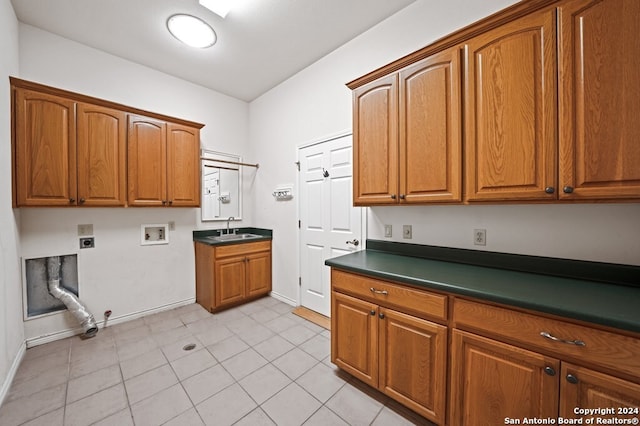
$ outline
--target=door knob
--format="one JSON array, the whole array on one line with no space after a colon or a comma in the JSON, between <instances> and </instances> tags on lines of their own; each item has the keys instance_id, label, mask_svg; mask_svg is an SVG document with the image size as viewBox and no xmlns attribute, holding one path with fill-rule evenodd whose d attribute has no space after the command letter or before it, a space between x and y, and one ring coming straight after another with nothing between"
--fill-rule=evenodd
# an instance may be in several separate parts
<instances>
[{"instance_id":1,"label":"door knob","mask_svg":"<svg viewBox=\"0 0 640 426\"><path fill-rule=\"evenodd\" d=\"M351 241L346 241L346 244L353 244L356 248L359 244L359 240L358 239L354 239Z\"/></svg>"}]
</instances>

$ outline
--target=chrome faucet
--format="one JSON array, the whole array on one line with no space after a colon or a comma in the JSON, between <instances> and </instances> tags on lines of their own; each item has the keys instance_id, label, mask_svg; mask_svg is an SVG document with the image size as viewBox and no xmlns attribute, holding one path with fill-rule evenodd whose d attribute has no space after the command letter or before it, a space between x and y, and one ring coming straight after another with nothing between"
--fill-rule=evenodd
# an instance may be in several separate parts
<instances>
[{"instance_id":1,"label":"chrome faucet","mask_svg":"<svg viewBox=\"0 0 640 426\"><path fill-rule=\"evenodd\" d=\"M231 220L235 220L235 218L233 217L229 217L227 221L227 227L226 234L229 234L230 228L229 230L229 225Z\"/></svg>"}]
</instances>

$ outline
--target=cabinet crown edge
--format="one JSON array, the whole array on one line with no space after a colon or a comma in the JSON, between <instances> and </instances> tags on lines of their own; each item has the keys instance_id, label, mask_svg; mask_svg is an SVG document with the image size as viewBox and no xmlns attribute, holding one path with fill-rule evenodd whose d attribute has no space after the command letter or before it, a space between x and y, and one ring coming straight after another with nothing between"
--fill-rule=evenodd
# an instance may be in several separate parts
<instances>
[{"instance_id":1,"label":"cabinet crown edge","mask_svg":"<svg viewBox=\"0 0 640 426\"><path fill-rule=\"evenodd\" d=\"M386 75L390 74L441 51L460 45L471 38L536 11L560 2L562 0L521 0L516 3L440 38L420 49L404 56L388 64L382 66L370 72L347 83L347 87L352 90Z\"/></svg>"},{"instance_id":2,"label":"cabinet crown edge","mask_svg":"<svg viewBox=\"0 0 640 426\"><path fill-rule=\"evenodd\" d=\"M205 126L204 124L162 114L156 113L99 98L86 95L54 87L31 81L21 79L13 76L9 76L12 91L16 88L26 89L57 96L60 96L76 102L82 102L123 111L129 114L137 114L152 118L201 129Z\"/></svg>"}]
</instances>

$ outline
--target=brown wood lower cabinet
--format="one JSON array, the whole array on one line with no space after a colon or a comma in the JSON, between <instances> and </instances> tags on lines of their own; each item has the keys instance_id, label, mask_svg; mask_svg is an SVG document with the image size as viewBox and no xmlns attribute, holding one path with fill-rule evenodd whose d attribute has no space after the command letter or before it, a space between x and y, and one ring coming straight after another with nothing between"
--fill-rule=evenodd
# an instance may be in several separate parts
<instances>
[{"instance_id":1,"label":"brown wood lower cabinet","mask_svg":"<svg viewBox=\"0 0 640 426\"><path fill-rule=\"evenodd\" d=\"M447 351L447 327L397 310L384 307L384 300L377 303L339 292L332 290L332 362L347 372L434 422L443 423L445 418ZM368 278L338 272L341 285L348 292L348 281L351 276L359 282ZM388 283L376 280L370 280L378 294L383 294Z\"/></svg>"},{"instance_id":2,"label":"brown wood lower cabinet","mask_svg":"<svg viewBox=\"0 0 640 426\"><path fill-rule=\"evenodd\" d=\"M453 321L456 328L452 329L449 425L478 425L523 424L524 419L552 419L560 425L560 418L566 419L566 424L588 424L586 419L631 419L640 415L640 339L506 308L455 298L453 310ZM590 366L612 373L595 371ZM610 412L589 411L606 409Z\"/></svg>"},{"instance_id":3,"label":"brown wood lower cabinet","mask_svg":"<svg viewBox=\"0 0 640 426\"><path fill-rule=\"evenodd\" d=\"M505 424L505 418L517 419L557 417L558 385L557 375L560 363L558 360L533 352L458 330L452 331L450 425L494 425ZM553 375L546 374L545 369L550 369Z\"/></svg>"},{"instance_id":4,"label":"brown wood lower cabinet","mask_svg":"<svg viewBox=\"0 0 640 426\"><path fill-rule=\"evenodd\" d=\"M640 418L640 385L583 367L568 363L562 363L560 379L561 400L560 409L560 416L567 418L579 417L575 413L576 408L607 408L614 412L600 413L597 417L608 419L616 418L621 419L627 419Z\"/></svg>"},{"instance_id":5,"label":"brown wood lower cabinet","mask_svg":"<svg viewBox=\"0 0 640 426\"><path fill-rule=\"evenodd\" d=\"M631 422L634 417L640 418L640 339L637 333L621 331L512 307L463 298L452 294L434 292L421 288L333 268L332 274L331 360L341 369L439 425L460 426L514 424L591 424L626 424L606 422L614 418Z\"/></svg>"},{"instance_id":6,"label":"brown wood lower cabinet","mask_svg":"<svg viewBox=\"0 0 640 426\"><path fill-rule=\"evenodd\" d=\"M231 245L217 246L195 242L196 264L196 302L212 312L243 303L268 294L271 290L271 241L258 241L260 242L244 243Z\"/></svg>"}]
</instances>

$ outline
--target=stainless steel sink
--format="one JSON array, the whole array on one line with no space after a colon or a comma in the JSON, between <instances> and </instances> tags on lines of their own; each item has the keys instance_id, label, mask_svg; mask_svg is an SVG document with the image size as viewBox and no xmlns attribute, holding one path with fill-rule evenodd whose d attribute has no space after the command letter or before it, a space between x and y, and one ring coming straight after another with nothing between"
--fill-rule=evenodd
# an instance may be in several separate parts
<instances>
[{"instance_id":1,"label":"stainless steel sink","mask_svg":"<svg viewBox=\"0 0 640 426\"><path fill-rule=\"evenodd\" d=\"M220 242L223 241L234 241L238 240L238 241L242 240L258 238L262 237L262 235L253 234L249 233L242 233L238 234L227 234L218 236L208 237L207 238Z\"/></svg>"}]
</instances>

